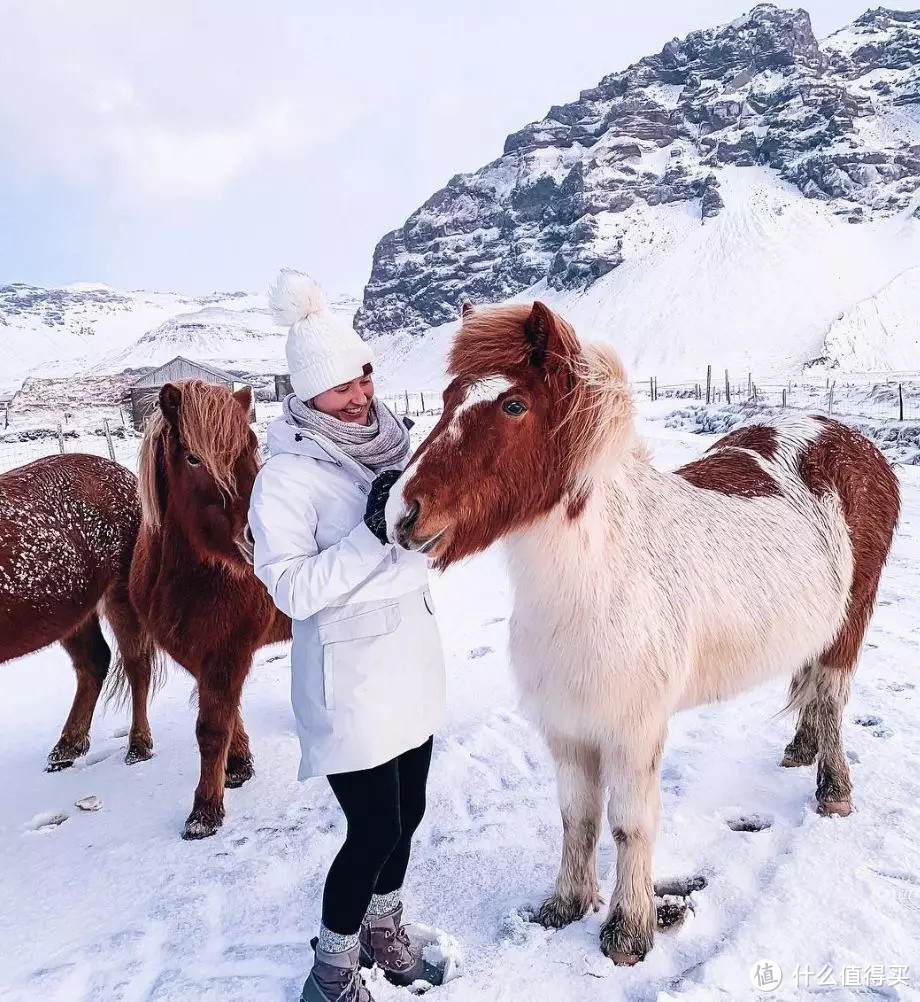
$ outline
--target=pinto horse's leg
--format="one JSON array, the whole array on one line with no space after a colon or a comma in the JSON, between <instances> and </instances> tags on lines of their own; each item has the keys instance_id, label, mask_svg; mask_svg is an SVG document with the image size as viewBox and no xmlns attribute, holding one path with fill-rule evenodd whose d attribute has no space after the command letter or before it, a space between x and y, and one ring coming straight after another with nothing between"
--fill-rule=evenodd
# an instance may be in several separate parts
<instances>
[{"instance_id":1,"label":"pinto horse's leg","mask_svg":"<svg viewBox=\"0 0 920 1002\"><path fill-rule=\"evenodd\" d=\"M204 664L197 673L199 708L196 730L201 762L200 780L195 792L193 808L186 822L183 837L187 839L199 839L213 835L222 824L224 816L223 796L226 765L243 686L249 667L247 662L242 665L234 664Z\"/></svg>"},{"instance_id":2,"label":"pinto horse's leg","mask_svg":"<svg viewBox=\"0 0 920 1002\"><path fill-rule=\"evenodd\" d=\"M596 852L603 812L603 792L600 751L594 746L548 736L548 743L556 764L557 786L563 825L563 843L562 860L553 895L542 904L536 916L538 922L547 927L560 928L580 919L592 908L597 910L601 903L597 877Z\"/></svg>"},{"instance_id":3,"label":"pinto horse's leg","mask_svg":"<svg viewBox=\"0 0 920 1002\"><path fill-rule=\"evenodd\" d=\"M786 746L781 764L785 767L809 766L814 764L818 753L818 736L815 704L811 701L802 702L802 694L808 690L810 674L814 668L810 663L798 671L791 680L789 694L789 705L798 705L796 732L791 742Z\"/></svg>"},{"instance_id":4,"label":"pinto horse's leg","mask_svg":"<svg viewBox=\"0 0 920 1002\"><path fill-rule=\"evenodd\" d=\"M118 643L120 658L120 667L129 686L132 706L132 721L125 762L131 764L149 759L153 752L153 741L147 711L147 705L151 686L154 660L154 649L152 641L147 635L130 601L126 586L117 585L107 597L105 611Z\"/></svg>"},{"instance_id":5,"label":"pinto horse's leg","mask_svg":"<svg viewBox=\"0 0 920 1002\"><path fill-rule=\"evenodd\" d=\"M660 765L665 733L648 734L656 728L648 722L636 727L636 745L630 748L620 746L605 750L604 766L610 789L608 815L617 850L616 883L607 918L601 930L601 946L604 953L617 964L631 965L643 959L652 947L657 921L651 872L652 850L657 829L660 806Z\"/></svg>"},{"instance_id":6,"label":"pinto horse's leg","mask_svg":"<svg viewBox=\"0 0 920 1002\"><path fill-rule=\"evenodd\" d=\"M814 691L813 702L818 744L817 788L816 792L817 810L819 814L846 816L851 813L852 786L849 767L842 741L842 723L844 710L849 697L852 670L819 663L814 670Z\"/></svg>"},{"instance_id":7,"label":"pinto horse's leg","mask_svg":"<svg viewBox=\"0 0 920 1002\"><path fill-rule=\"evenodd\" d=\"M110 665L111 653L101 630L98 615L94 612L75 630L60 642L70 656L77 676L77 688L72 707L64 726L61 737L48 757L47 771L58 771L72 766L76 759L86 754L90 746L89 731L95 707Z\"/></svg>"},{"instance_id":8,"label":"pinto horse's leg","mask_svg":"<svg viewBox=\"0 0 920 1002\"><path fill-rule=\"evenodd\" d=\"M237 708L227 759L225 782L227 788L237 788L250 779L254 775L253 761L248 738L239 708Z\"/></svg>"}]
</instances>

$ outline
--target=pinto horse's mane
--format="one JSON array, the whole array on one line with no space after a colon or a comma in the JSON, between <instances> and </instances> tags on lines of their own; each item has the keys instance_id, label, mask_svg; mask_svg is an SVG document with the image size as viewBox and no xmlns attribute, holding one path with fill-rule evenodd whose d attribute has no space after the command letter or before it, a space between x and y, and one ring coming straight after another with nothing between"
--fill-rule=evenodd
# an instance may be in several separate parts
<instances>
[{"instance_id":1,"label":"pinto horse's mane","mask_svg":"<svg viewBox=\"0 0 920 1002\"><path fill-rule=\"evenodd\" d=\"M241 454L251 446L250 429L243 411L228 388L198 380L181 381L181 404L178 414L178 430L181 443L192 454L197 457L222 491L232 496L236 487L234 466ZM150 530L159 530L162 516L160 496L158 461L167 436L172 433L172 426L158 406L148 421L139 453L139 490L141 502L143 528Z\"/></svg>"}]
</instances>

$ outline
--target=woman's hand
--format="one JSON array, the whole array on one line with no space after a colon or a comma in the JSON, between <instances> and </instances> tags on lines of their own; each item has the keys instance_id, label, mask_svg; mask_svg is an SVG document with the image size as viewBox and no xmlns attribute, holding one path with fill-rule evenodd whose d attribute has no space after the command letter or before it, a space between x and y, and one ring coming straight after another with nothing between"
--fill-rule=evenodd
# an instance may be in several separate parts
<instances>
[{"instance_id":1,"label":"woman's hand","mask_svg":"<svg viewBox=\"0 0 920 1002\"><path fill-rule=\"evenodd\" d=\"M364 522L377 539L383 544L388 543L385 512L390 490L401 475L401 471L393 469L382 472L373 481L367 501Z\"/></svg>"}]
</instances>

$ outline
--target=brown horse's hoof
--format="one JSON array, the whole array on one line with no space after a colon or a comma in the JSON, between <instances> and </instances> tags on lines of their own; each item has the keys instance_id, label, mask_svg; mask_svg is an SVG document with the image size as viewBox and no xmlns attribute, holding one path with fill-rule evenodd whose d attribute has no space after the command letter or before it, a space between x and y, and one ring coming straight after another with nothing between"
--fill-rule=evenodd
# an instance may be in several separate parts
<instances>
[{"instance_id":1,"label":"brown horse's hoof","mask_svg":"<svg viewBox=\"0 0 920 1002\"><path fill-rule=\"evenodd\" d=\"M810 756L797 752L790 752L787 750L784 755L780 765L786 768L805 767L814 765L817 756Z\"/></svg>"},{"instance_id":2,"label":"brown horse's hoof","mask_svg":"<svg viewBox=\"0 0 920 1002\"><path fill-rule=\"evenodd\" d=\"M125 763L130 765L149 760L153 755L153 748L152 744L131 741L125 756Z\"/></svg>"},{"instance_id":3,"label":"brown horse's hoof","mask_svg":"<svg viewBox=\"0 0 920 1002\"><path fill-rule=\"evenodd\" d=\"M233 758L228 761L225 774L225 787L230 788L238 788L254 776L254 771L253 760L251 758Z\"/></svg>"},{"instance_id":4,"label":"brown horse's hoof","mask_svg":"<svg viewBox=\"0 0 920 1002\"><path fill-rule=\"evenodd\" d=\"M852 803L848 800L842 800L838 801L829 801L819 802L816 808L816 812L823 816L834 816L845 817L850 815L852 811Z\"/></svg>"},{"instance_id":5,"label":"brown horse's hoof","mask_svg":"<svg viewBox=\"0 0 920 1002\"><path fill-rule=\"evenodd\" d=\"M182 836L183 840L200 840L214 835L223 823L222 813L213 809L195 808L186 821Z\"/></svg>"},{"instance_id":6,"label":"brown horse's hoof","mask_svg":"<svg viewBox=\"0 0 920 1002\"><path fill-rule=\"evenodd\" d=\"M65 743L62 739L49 754L45 772L56 772L72 767L76 759L86 755L90 746L88 737L80 742Z\"/></svg>"},{"instance_id":7,"label":"brown horse's hoof","mask_svg":"<svg viewBox=\"0 0 920 1002\"><path fill-rule=\"evenodd\" d=\"M625 954L614 951L608 954L609 959L617 966L633 966L644 959L641 955Z\"/></svg>"}]
</instances>

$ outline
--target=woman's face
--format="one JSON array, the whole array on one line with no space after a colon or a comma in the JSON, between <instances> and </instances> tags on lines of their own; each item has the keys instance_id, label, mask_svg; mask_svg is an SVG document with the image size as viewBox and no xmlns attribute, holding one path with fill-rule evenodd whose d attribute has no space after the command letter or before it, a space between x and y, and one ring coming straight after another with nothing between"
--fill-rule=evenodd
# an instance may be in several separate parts
<instances>
[{"instance_id":1,"label":"woman's face","mask_svg":"<svg viewBox=\"0 0 920 1002\"><path fill-rule=\"evenodd\" d=\"M369 374L323 392L313 399L313 405L317 410L345 422L366 425L369 421L371 403L375 393L372 375Z\"/></svg>"}]
</instances>

